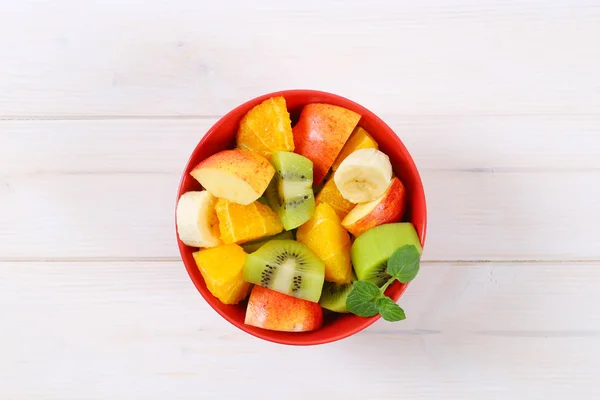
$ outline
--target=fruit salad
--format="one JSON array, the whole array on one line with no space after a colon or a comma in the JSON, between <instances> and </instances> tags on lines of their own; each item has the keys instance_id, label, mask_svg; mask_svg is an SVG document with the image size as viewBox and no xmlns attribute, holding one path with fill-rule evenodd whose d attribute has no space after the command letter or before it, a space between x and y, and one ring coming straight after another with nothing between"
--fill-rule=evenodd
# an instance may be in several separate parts
<instances>
[{"instance_id":1,"label":"fruit salad","mask_svg":"<svg viewBox=\"0 0 600 400\"><path fill-rule=\"evenodd\" d=\"M361 115L351 110L331 104L313 103L303 106L297 121L293 124L284 98L280 96L268 99L250 109L238 124L235 147L217 153L203 160L191 170L190 175L201 184L202 190L185 192L178 200L176 215L178 237L185 245L195 248L193 257L210 293L224 304L238 304L246 309L245 324L264 329L291 332L303 332L321 329L328 314L351 314L367 317L379 314L389 322L405 319L404 311L383 292L393 281L408 282L417 275L422 250L417 232L412 224L404 221L407 207L407 192L401 180L395 175L389 157L382 151L374 138L360 125Z\"/></svg>"}]
</instances>

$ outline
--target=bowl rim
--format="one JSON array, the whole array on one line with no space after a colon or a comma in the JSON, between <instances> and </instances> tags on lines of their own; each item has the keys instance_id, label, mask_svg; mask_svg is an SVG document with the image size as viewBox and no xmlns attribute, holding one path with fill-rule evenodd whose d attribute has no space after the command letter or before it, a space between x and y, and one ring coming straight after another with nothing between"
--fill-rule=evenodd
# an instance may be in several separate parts
<instances>
[{"instance_id":1,"label":"bowl rim","mask_svg":"<svg viewBox=\"0 0 600 400\"><path fill-rule=\"evenodd\" d=\"M177 231L176 209L178 200L183 193L184 183L187 177L187 172L190 167L195 155L213 133L219 130L222 125L242 109L246 108L253 104L257 104L272 97L303 94L335 99L339 103L350 104L356 112L361 113L361 119L367 114L369 119L376 121L393 139L394 143L402 154L406 165L413 171L416 182L416 189L423 201L423 224L421 230L417 232L424 250L427 230L427 207L424 186L418 169L410 153L398 135L376 114L360 104L345 97L325 91L310 89L286 89L260 95L243 102L229 111L217 120L204 134L191 153L183 169L177 191L177 197L175 203L175 235L182 262L190 279L207 304L224 319L237 328L250 335L269 342L286 345L301 346L318 345L332 343L351 336L367 328L381 318L380 314L370 317L362 317L363 323L342 332L338 332L326 338L297 341L278 338L276 331L263 330L259 333L254 331L249 327L236 321L225 312L213 306L192 273L192 269L197 269L196 265L191 266L185 261L183 254L188 248L179 238ZM386 291L387 296L391 290L395 292L391 297L396 303L411 283L401 284L396 281Z\"/></svg>"}]
</instances>

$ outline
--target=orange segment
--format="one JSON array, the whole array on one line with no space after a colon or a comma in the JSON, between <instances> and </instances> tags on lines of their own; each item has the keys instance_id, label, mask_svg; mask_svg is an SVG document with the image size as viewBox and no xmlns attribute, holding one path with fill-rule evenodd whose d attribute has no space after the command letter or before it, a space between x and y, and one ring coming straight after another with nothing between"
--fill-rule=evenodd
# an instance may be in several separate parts
<instances>
[{"instance_id":1,"label":"orange segment","mask_svg":"<svg viewBox=\"0 0 600 400\"><path fill-rule=\"evenodd\" d=\"M241 120L237 135L237 147L251 151L270 159L271 154L276 151L294 151L294 143L290 117L285 100L281 95L280 97L271 98L264 101L250 110Z\"/></svg>"},{"instance_id":2,"label":"orange segment","mask_svg":"<svg viewBox=\"0 0 600 400\"><path fill-rule=\"evenodd\" d=\"M264 234L260 237L266 236L270 236L279 233L284 229L277 214L268 206L261 203L257 202L256 207L261 219L262 219L264 226Z\"/></svg>"},{"instance_id":3,"label":"orange segment","mask_svg":"<svg viewBox=\"0 0 600 400\"><path fill-rule=\"evenodd\" d=\"M361 127L356 127L354 131L342 149L334 162L332 166L333 171L337 170L338 167L345 158L352 153L357 150L365 148L373 148L378 149L378 145L376 141L368 134L368 132Z\"/></svg>"},{"instance_id":4,"label":"orange segment","mask_svg":"<svg viewBox=\"0 0 600 400\"><path fill-rule=\"evenodd\" d=\"M241 247L235 244L227 244L212 248L204 249L193 253L193 256L209 290L212 294L225 304L235 304L244 299L248 295L251 285L243 281L242 276L243 266L246 258L246 254Z\"/></svg>"},{"instance_id":5,"label":"orange segment","mask_svg":"<svg viewBox=\"0 0 600 400\"><path fill-rule=\"evenodd\" d=\"M334 181L332 176L325 184L321 190L318 194L316 198L316 204L326 203L330 205L336 212L338 216L342 219L354 208L355 204L350 202L343 197L337 188Z\"/></svg>"},{"instance_id":6,"label":"orange segment","mask_svg":"<svg viewBox=\"0 0 600 400\"><path fill-rule=\"evenodd\" d=\"M256 201L248 205L243 205L231 202L225 199L221 198L217 200L215 208L219 222L219 228L221 235L221 239L225 244L238 243L242 243L259 238L276 234L283 230L280 220L273 210L268 206Z\"/></svg>"},{"instance_id":7,"label":"orange segment","mask_svg":"<svg viewBox=\"0 0 600 400\"><path fill-rule=\"evenodd\" d=\"M298 228L296 236L298 241L305 244L316 253L321 260L325 263L325 280L342 284L351 282L352 267L350 256L351 243L349 234L341 224L340 219L333 208L326 203L321 203L316 208L314 216L307 222Z\"/></svg>"}]
</instances>

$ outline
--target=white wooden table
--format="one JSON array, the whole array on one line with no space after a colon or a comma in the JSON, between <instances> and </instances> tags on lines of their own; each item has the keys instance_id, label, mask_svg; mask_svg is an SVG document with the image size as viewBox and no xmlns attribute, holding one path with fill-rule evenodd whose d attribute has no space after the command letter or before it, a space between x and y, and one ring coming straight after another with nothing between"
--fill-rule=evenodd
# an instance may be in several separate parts
<instances>
[{"instance_id":1,"label":"white wooden table","mask_svg":"<svg viewBox=\"0 0 600 400\"><path fill-rule=\"evenodd\" d=\"M600 7L597 1L335 1L322 0L286 1L102 0L4 0L0 2L0 399L470 399L598 399L600 390ZM176 187L188 156L205 131L227 110L256 95L285 88L317 88L349 97L376 112L396 130L413 155L424 179L430 219L422 271L399 302L409 317L399 324L380 321L354 337L325 346L298 348L271 344L244 334L218 316L195 290L180 261L173 226Z\"/></svg>"}]
</instances>

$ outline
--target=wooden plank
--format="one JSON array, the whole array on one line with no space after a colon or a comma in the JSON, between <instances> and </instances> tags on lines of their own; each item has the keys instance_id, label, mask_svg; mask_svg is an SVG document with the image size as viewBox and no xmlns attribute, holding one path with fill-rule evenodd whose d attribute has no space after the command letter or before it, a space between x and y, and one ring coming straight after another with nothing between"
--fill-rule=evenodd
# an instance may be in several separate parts
<instances>
[{"instance_id":1,"label":"wooden plank","mask_svg":"<svg viewBox=\"0 0 600 400\"><path fill-rule=\"evenodd\" d=\"M573 173L522 173L514 172L497 174L484 172L477 174L466 172L427 172L423 175L428 203L428 217L429 225L427 258L438 260L508 260L512 259L541 260L563 259L570 260L595 260L599 258L598 246L600 235L598 200L600 196L600 171Z\"/></svg>"},{"instance_id":2,"label":"wooden plank","mask_svg":"<svg viewBox=\"0 0 600 400\"><path fill-rule=\"evenodd\" d=\"M2 175L81 173L115 173L150 172L181 173L194 148L209 128L215 123L217 119L179 120L137 120L65 121L0 121L0 167ZM600 131L600 119L598 125Z\"/></svg>"},{"instance_id":3,"label":"wooden plank","mask_svg":"<svg viewBox=\"0 0 600 400\"><path fill-rule=\"evenodd\" d=\"M600 169L600 116L444 116L440 117L391 115L382 117L401 137L420 169L453 170L477 172L499 172L529 170L540 171L572 171ZM206 131L216 122L215 118L200 119L117 120L43 121L0 121L0 175L120 172L160 172L181 173L192 151Z\"/></svg>"},{"instance_id":4,"label":"wooden plank","mask_svg":"<svg viewBox=\"0 0 600 400\"><path fill-rule=\"evenodd\" d=\"M209 128L215 123L217 119L181 120L172 120L125 120L77 121L0 121L0 167L3 175L81 173L119 173L150 172L181 173L194 148ZM600 131L600 119L598 125Z\"/></svg>"},{"instance_id":5,"label":"wooden plank","mask_svg":"<svg viewBox=\"0 0 600 400\"><path fill-rule=\"evenodd\" d=\"M316 88L348 96L379 113L434 114L555 114L599 113L600 107L600 56L595 39L600 36L600 9L595 1L583 0L560 3L462 0L458 2L425 1L415 2L379 1L376 7L365 1L325 2L314 0L276 5L266 0L210 3L175 0L166 5L163 1L111 0L84 4L75 0L0 3L0 47L4 50L0 64L0 117L9 118L86 115L219 115L253 96L284 88Z\"/></svg>"},{"instance_id":6,"label":"wooden plank","mask_svg":"<svg viewBox=\"0 0 600 400\"><path fill-rule=\"evenodd\" d=\"M177 254L174 217L178 177L173 174L80 174L48 176L43 175L12 179L3 179L0 185L0 202L3 206L0 216L0 237L2 258L28 259L37 257L48 258L62 257L73 258L93 257L98 258L153 258L172 257Z\"/></svg>"},{"instance_id":7,"label":"wooden plank","mask_svg":"<svg viewBox=\"0 0 600 400\"><path fill-rule=\"evenodd\" d=\"M426 264L400 301L409 318L399 324L380 321L354 337L325 346L297 348L272 344L250 337L227 323L205 304L178 262L96 263L0 263L0 302L3 324L0 334L0 391L4 398L50 399L65 398L162 399L177 393L177 398L237 398L242 389L247 399L264 398L265 385L275 376L278 382L268 387L270 396L301 400L316 395L327 397L397 399L399 394L410 399L474 399L481 398L502 399L525 392L531 398L595 398L600 392L596 377L600 362L600 350L596 344L600 335L600 322L598 282L600 263L559 264Z\"/></svg>"},{"instance_id":8,"label":"wooden plank","mask_svg":"<svg viewBox=\"0 0 600 400\"><path fill-rule=\"evenodd\" d=\"M598 199L600 195L600 171L576 172L515 172L499 173L425 170L423 176L428 202L429 228L424 260L600 260L598 241L600 234ZM179 174L167 173L72 173L74 174L9 176L0 178L0 260L62 258L174 259L180 257L175 243L174 212Z\"/></svg>"}]
</instances>

